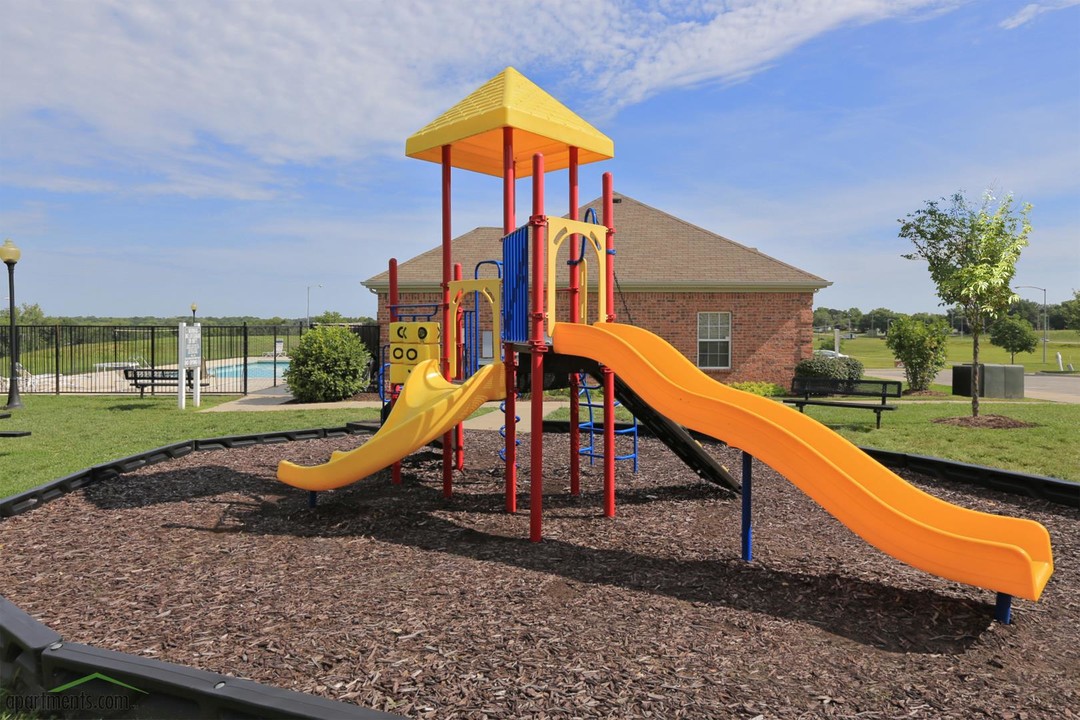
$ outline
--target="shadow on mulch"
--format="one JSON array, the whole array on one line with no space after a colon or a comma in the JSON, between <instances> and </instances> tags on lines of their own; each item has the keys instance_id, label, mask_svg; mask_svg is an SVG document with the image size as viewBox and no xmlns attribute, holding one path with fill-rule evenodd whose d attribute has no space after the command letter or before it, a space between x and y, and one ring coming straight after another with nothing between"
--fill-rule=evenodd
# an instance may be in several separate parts
<instances>
[{"instance_id":1,"label":"shadow on mulch","mask_svg":"<svg viewBox=\"0 0 1080 720\"><path fill-rule=\"evenodd\" d=\"M809 623L836 635L892 653L962 654L989 628L992 606L973 600L949 597L927 590L911 590L833 573L814 575L778 570L732 557L706 560L682 560L656 557L623 549L596 549L558 539L550 532L542 544L464 526L437 514L447 512L502 516L503 494L475 490L444 501L439 489L408 478L402 486L390 486L386 470L365 482L333 493L323 493L315 510L306 507L306 495L286 487L268 489L265 477L216 466L203 466L194 477L190 470L149 473L84 488L86 498L102 509L124 509L221 495L222 515L213 526L165 523L161 527L215 533L332 538L366 537L385 542L538 572L586 584L614 586L637 592L661 595L690 603L724 607ZM716 489L705 485L684 485L620 491L619 506L719 497ZM561 493L543 497L547 518L554 519L562 512L581 520L594 516L601 505L600 493L586 493L575 499ZM529 508L526 494L519 499L519 511Z\"/></svg>"}]
</instances>

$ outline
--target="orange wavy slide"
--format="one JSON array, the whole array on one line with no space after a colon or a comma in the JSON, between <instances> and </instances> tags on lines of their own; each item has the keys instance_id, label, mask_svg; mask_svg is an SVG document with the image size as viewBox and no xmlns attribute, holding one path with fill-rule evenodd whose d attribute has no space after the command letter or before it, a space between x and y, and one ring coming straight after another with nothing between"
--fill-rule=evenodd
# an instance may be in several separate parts
<instances>
[{"instance_id":1,"label":"orange wavy slide","mask_svg":"<svg viewBox=\"0 0 1080 720\"><path fill-rule=\"evenodd\" d=\"M779 472L865 541L902 562L946 579L1036 601L1054 570L1049 534L1042 524L1029 520L978 512L947 503L909 484L838 434L805 415L772 400L731 388L708 377L662 338L636 326L608 323L592 325L557 323L552 334L555 352L590 357L609 367L660 412L690 428L744 450Z\"/></svg>"},{"instance_id":2,"label":"orange wavy slide","mask_svg":"<svg viewBox=\"0 0 1080 720\"><path fill-rule=\"evenodd\" d=\"M487 401L505 398L505 367L501 362L485 366L461 385L445 380L439 372L439 360L429 360L417 365L410 374L388 418L379 431L360 447L348 452L334 452L327 463L313 466L301 466L286 460L279 463L277 478L283 483L309 491L323 491L339 488L361 480L405 457L443 434L468 417Z\"/></svg>"}]
</instances>

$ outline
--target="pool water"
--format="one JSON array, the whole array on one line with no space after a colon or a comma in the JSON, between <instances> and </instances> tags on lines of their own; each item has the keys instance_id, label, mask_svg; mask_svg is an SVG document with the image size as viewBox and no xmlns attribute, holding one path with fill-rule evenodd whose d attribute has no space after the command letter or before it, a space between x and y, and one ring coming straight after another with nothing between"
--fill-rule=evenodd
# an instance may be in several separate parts
<instances>
[{"instance_id":1,"label":"pool water","mask_svg":"<svg viewBox=\"0 0 1080 720\"><path fill-rule=\"evenodd\" d=\"M248 379L274 379L274 363L269 361L248 362ZM217 366L212 371L214 375L221 378L242 378L244 374L244 366L240 363ZM284 371L289 367L289 362L279 360L276 364L278 381L282 378Z\"/></svg>"}]
</instances>

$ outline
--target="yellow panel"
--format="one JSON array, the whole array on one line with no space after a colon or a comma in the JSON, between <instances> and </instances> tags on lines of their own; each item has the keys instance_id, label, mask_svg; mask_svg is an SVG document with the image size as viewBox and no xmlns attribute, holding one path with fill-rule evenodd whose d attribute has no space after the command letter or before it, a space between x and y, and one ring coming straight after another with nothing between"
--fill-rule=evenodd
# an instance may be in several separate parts
<instances>
[{"instance_id":1,"label":"yellow panel","mask_svg":"<svg viewBox=\"0 0 1080 720\"><path fill-rule=\"evenodd\" d=\"M566 168L569 164L569 147L579 148L579 165L614 157L614 148L611 140L512 67L508 67L438 118L406 140L406 156L441 163L441 147L451 145L451 166L501 177L503 173L503 127L514 128L514 160L518 176L531 173L531 156L539 151L545 155L545 169L549 171Z\"/></svg>"},{"instance_id":2,"label":"yellow panel","mask_svg":"<svg viewBox=\"0 0 1080 720\"><path fill-rule=\"evenodd\" d=\"M440 324L436 322L395 322L390 324L389 337L391 343L406 343L439 344L441 336L440 331Z\"/></svg>"},{"instance_id":3,"label":"yellow panel","mask_svg":"<svg viewBox=\"0 0 1080 720\"><path fill-rule=\"evenodd\" d=\"M415 365L423 361L433 359L438 360L440 356L440 347L436 344L404 343L390 343L390 360L391 364Z\"/></svg>"},{"instance_id":4,"label":"yellow panel","mask_svg":"<svg viewBox=\"0 0 1080 720\"><path fill-rule=\"evenodd\" d=\"M591 249L597 260L597 320L607 320L606 265L606 226L550 216L547 219L547 273L546 290L548 311L546 315L546 331L550 335L556 320L555 314L557 269L568 266L555 261L560 246L574 234L578 234L587 249ZM587 272L583 272L580 278L581 312L580 316L583 321L588 320L585 312L587 308L588 280ZM584 251L582 258L587 258L589 254Z\"/></svg>"},{"instance_id":5,"label":"yellow panel","mask_svg":"<svg viewBox=\"0 0 1080 720\"><path fill-rule=\"evenodd\" d=\"M779 472L861 538L896 559L940 577L1036 601L1054 570L1050 540L1047 529L1034 521L979 512L950 504L911 485L836 433L808 416L769 399L736 390L709 378L664 339L635 326L607 323L588 325L557 323L553 333L554 351L597 359L616 373L659 412L695 431L702 432L746 451Z\"/></svg>"},{"instance_id":6,"label":"yellow panel","mask_svg":"<svg viewBox=\"0 0 1080 720\"><path fill-rule=\"evenodd\" d=\"M450 305L450 317L456 317L458 308L465 294L469 292L477 292L487 300L491 306L493 330L492 335L496 343L501 336L501 295L502 281L496 277L470 280L450 281L449 288L451 300ZM456 351L451 353L450 362L450 377L456 377L458 373ZM456 345L456 322L450 330L450 340L451 346Z\"/></svg>"},{"instance_id":7,"label":"yellow panel","mask_svg":"<svg viewBox=\"0 0 1080 720\"><path fill-rule=\"evenodd\" d=\"M415 365L391 364L389 369L390 371L390 384L401 384L405 383L409 375L416 366Z\"/></svg>"}]
</instances>

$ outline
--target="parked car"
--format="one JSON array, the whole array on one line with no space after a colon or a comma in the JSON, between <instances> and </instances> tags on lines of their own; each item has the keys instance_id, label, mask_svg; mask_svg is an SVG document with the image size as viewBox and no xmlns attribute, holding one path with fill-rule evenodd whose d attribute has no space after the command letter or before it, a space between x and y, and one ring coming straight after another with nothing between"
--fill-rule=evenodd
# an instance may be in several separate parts
<instances>
[{"instance_id":1,"label":"parked car","mask_svg":"<svg viewBox=\"0 0 1080 720\"><path fill-rule=\"evenodd\" d=\"M826 357L841 358L845 358L849 357L848 355L836 352L836 351L824 349L814 350L815 355Z\"/></svg>"}]
</instances>

